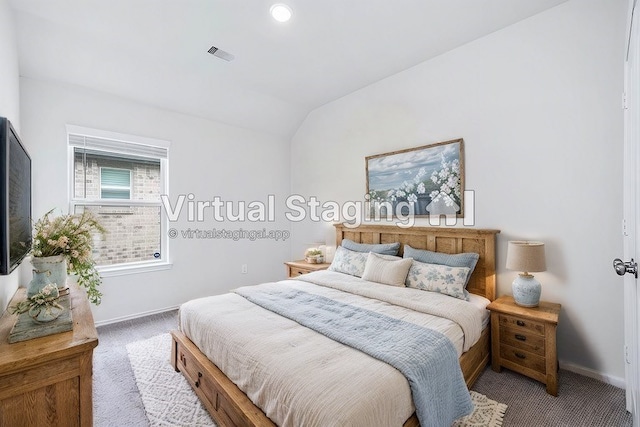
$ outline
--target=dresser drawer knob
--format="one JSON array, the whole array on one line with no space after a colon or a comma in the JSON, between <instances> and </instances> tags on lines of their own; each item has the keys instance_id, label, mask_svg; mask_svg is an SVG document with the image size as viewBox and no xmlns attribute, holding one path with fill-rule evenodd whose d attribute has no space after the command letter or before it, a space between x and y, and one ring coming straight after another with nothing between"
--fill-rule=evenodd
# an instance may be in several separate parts
<instances>
[{"instance_id":1,"label":"dresser drawer knob","mask_svg":"<svg viewBox=\"0 0 640 427\"><path fill-rule=\"evenodd\" d=\"M195 383L195 387L198 388L199 388L200 384L200 378L202 377L202 373L200 372L198 372L198 378L196 382Z\"/></svg>"},{"instance_id":2,"label":"dresser drawer knob","mask_svg":"<svg viewBox=\"0 0 640 427\"><path fill-rule=\"evenodd\" d=\"M525 322L521 320L517 320L516 323L519 326L525 326Z\"/></svg>"},{"instance_id":3,"label":"dresser drawer knob","mask_svg":"<svg viewBox=\"0 0 640 427\"><path fill-rule=\"evenodd\" d=\"M518 334L516 334L515 337L517 340L522 341L526 341L526 336Z\"/></svg>"},{"instance_id":4,"label":"dresser drawer knob","mask_svg":"<svg viewBox=\"0 0 640 427\"><path fill-rule=\"evenodd\" d=\"M526 357L526 356L520 353L515 353L515 356L519 358L520 359L525 359Z\"/></svg>"}]
</instances>

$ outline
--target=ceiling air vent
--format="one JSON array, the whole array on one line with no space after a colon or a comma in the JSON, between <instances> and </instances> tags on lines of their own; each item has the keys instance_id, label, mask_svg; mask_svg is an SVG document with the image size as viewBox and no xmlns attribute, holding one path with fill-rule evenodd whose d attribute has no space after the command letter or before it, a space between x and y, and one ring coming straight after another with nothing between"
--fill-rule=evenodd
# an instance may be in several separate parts
<instances>
[{"instance_id":1,"label":"ceiling air vent","mask_svg":"<svg viewBox=\"0 0 640 427\"><path fill-rule=\"evenodd\" d=\"M218 48L214 46L212 46L208 51L208 53L212 54L212 55L222 59L229 62L233 60L235 57L231 54Z\"/></svg>"}]
</instances>

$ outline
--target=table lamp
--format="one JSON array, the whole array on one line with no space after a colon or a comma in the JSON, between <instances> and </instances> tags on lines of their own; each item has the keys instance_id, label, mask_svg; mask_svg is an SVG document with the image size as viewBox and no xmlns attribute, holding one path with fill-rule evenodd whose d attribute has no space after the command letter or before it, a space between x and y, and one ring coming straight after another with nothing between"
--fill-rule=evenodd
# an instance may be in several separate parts
<instances>
[{"instance_id":1,"label":"table lamp","mask_svg":"<svg viewBox=\"0 0 640 427\"><path fill-rule=\"evenodd\" d=\"M539 303L541 292L541 284L529 272L541 272L546 270L544 243L532 241L509 241L507 253L506 268L512 270L521 271L512 284L512 291L514 300L518 305L526 307L536 307Z\"/></svg>"}]
</instances>

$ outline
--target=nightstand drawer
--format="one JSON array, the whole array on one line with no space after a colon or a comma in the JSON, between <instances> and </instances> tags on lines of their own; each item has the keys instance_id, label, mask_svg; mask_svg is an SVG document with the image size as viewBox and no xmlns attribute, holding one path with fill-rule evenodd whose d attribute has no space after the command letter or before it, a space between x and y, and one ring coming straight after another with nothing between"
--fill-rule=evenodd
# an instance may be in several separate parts
<instances>
[{"instance_id":1,"label":"nightstand drawer","mask_svg":"<svg viewBox=\"0 0 640 427\"><path fill-rule=\"evenodd\" d=\"M544 374L546 370L546 365L545 358L541 357L518 348L517 348L502 344L500 347L500 357L503 359L524 367L528 368L540 373Z\"/></svg>"},{"instance_id":2,"label":"nightstand drawer","mask_svg":"<svg viewBox=\"0 0 640 427\"><path fill-rule=\"evenodd\" d=\"M309 270L294 268L290 268L289 273L289 277L296 277L304 274L309 273Z\"/></svg>"},{"instance_id":3,"label":"nightstand drawer","mask_svg":"<svg viewBox=\"0 0 640 427\"><path fill-rule=\"evenodd\" d=\"M524 350L531 353L544 357L545 353L545 340L544 336L539 335L523 328L518 329L504 326L500 326L500 342L507 345Z\"/></svg>"},{"instance_id":4,"label":"nightstand drawer","mask_svg":"<svg viewBox=\"0 0 640 427\"><path fill-rule=\"evenodd\" d=\"M545 325L544 323L504 314L500 314L499 318L499 322L501 326L511 327L517 329L524 331L528 331L544 336L545 332Z\"/></svg>"},{"instance_id":5,"label":"nightstand drawer","mask_svg":"<svg viewBox=\"0 0 640 427\"><path fill-rule=\"evenodd\" d=\"M287 267L287 273L289 278L293 278L305 274L313 272L327 269L330 265L329 263L309 263L304 260L297 261L284 262Z\"/></svg>"}]
</instances>

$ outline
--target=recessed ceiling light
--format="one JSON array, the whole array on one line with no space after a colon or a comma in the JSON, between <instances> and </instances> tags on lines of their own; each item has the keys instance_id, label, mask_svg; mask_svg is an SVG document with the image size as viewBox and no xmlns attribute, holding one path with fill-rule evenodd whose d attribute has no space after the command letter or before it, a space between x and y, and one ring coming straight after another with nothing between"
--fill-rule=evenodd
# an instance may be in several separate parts
<instances>
[{"instance_id":1,"label":"recessed ceiling light","mask_svg":"<svg viewBox=\"0 0 640 427\"><path fill-rule=\"evenodd\" d=\"M270 9L270 13L275 20L279 22L285 22L289 21L292 15L292 9L288 6L284 4L274 4Z\"/></svg>"}]
</instances>

